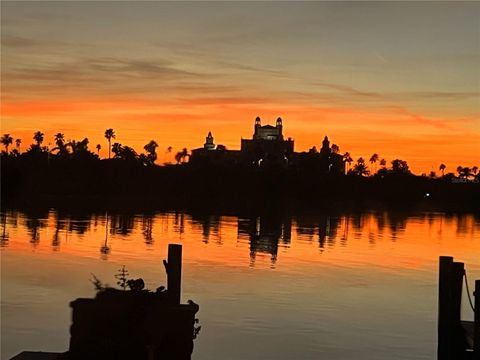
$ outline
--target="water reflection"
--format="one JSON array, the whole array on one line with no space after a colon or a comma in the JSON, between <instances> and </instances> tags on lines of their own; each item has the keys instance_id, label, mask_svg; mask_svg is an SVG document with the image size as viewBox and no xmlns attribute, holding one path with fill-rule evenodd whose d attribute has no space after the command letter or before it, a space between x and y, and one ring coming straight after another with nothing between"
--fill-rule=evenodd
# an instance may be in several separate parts
<instances>
[{"instance_id":1,"label":"water reflection","mask_svg":"<svg viewBox=\"0 0 480 360\"><path fill-rule=\"evenodd\" d=\"M91 271L108 283L119 266L126 265L136 277L143 277L150 288L162 280L166 243L184 244L184 299L195 298L203 305L201 316L206 325L198 341L195 358L201 360L220 358L238 359L345 358L345 353L362 360L383 359L429 359L435 350L437 265L438 255L451 255L465 263L471 280L480 278L480 217L470 214L454 214L376 211L361 213L341 213L244 215L240 216L180 212L131 214L121 213L68 213L63 211L23 212L10 210L0 214L2 267L10 269L2 272L2 313L6 318L6 340L2 345L2 359L27 348L44 349L52 343L60 351L68 346L69 309L65 305L74 298L92 296L89 279ZM465 306L464 313L472 315Z\"/></svg>"},{"instance_id":2,"label":"water reflection","mask_svg":"<svg viewBox=\"0 0 480 360\"><path fill-rule=\"evenodd\" d=\"M366 238L371 246L375 246L377 240L387 238L394 242L403 237L408 226L417 223L428 223L429 232L433 231L435 236L441 238L445 227L451 228L456 235L472 235L479 231L480 219L472 215L458 214L426 213L384 212L380 211L367 213L298 215L272 214L264 216L241 217L235 218L237 241L248 244L250 252L250 265L254 266L258 255L269 255L272 267L278 262L279 248L287 249L291 246L292 230L299 241L310 243L317 242L321 252L328 248L334 248L336 244L343 247L347 246L349 240L357 240ZM8 247L12 229L25 228L31 247L37 247L47 234L51 241L51 248L55 251L61 251L61 244L73 235L77 238L87 237L94 233L103 232L104 236L99 248L102 259L107 259L112 250L109 237L131 238L136 239L140 234L146 247L154 247L157 227L160 233L187 234L200 231L203 244L208 244L214 239L214 243L221 246L223 242L222 229L224 218L218 215L198 214L190 214L182 212L137 214L92 213L88 214L70 214L53 210L46 212L20 212L11 210L1 214L1 247Z\"/></svg>"},{"instance_id":3,"label":"water reflection","mask_svg":"<svg viewBox=\"0 0 480 360\"><path fill-rule=\"evenodd\" d=\"M238 219L238 227L237 237L239 240L248 238L250 246L250 253L251 265L254 265L257 254L269 254L271 257L271 263L273 267L277 260L279 244L283 247L288 247L291 239L291 229L292 221L291 217L281 217L266 216L262 217L255 217L247 219Z\"/></svg>"}]
</instances>

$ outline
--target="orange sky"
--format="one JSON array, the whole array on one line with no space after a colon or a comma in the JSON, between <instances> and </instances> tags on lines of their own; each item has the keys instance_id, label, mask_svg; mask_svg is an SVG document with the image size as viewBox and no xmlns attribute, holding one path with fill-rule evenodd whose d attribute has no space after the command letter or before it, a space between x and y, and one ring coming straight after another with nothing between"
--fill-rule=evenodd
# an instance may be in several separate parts
<instances>
[{"instance_id":1,"label":"orange sky","mask_svg":"<svg viewBox=\"0 0 480 360\"><path fill-rule=\"evenodd\" d=\"M23 151L31 143L33 132L39 130L46 134L45 144L53 144L53 133L62 132L67 139L89 138L91 150L98 143L102 144L101 156L107 156L107 143L103 135L106 128L113 128L117 135L116 141L142 152L144 144L153 139L159 143L159 163L173 161L173 155L165 152L170 145L174 152L184 147L191 149L202 146L208 131L212 131L216 143L238 150L241 137L252 137L254 117L261 116L263 124L273 123L278 116L284 118L284 136L295 138L295 151L305 151L314 145L318 148L325 135L356 159L377 153L388 161L398 158L407 160L414 173L427 173L445 162L448 171L454 171L458 165L467 166L480 165L480 106L478 62L480 58L478 23L480 6L470 3L461 5L393 3L381 5L344 3L256 4L198 4L142 3L133 7L128 3L26 3L2 2L2 85L1 132L23 140ZM443 20L448 13L448 25Z\"/></svg>"}]
</instances>

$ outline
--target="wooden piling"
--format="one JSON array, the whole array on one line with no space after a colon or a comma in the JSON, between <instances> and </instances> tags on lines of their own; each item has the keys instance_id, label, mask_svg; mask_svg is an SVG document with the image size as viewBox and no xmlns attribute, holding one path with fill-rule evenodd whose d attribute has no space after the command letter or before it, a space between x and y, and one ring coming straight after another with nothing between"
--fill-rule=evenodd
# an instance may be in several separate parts
<instances>
[{"instance_id":1,"label":"wooden piling","mask_svg":"<svg viewBox=\"0 0 480 360\"><path fill-rule=\"evenodd\" d=\"M480 360L480 280L475 280L474 302L474 306L475 310L474 317L474 360Z\"/></svg>"},{"instance_id":2,"label":"wooden piling","mask_svg":"<svg viewBox=\"0 0 480 360\"><path fill-rule=\"evenodd\" d=\"M456 360L462 358L465 351L465 338L461 322L461 301L463 284L464 264L459 262L454 262L452 257L440 257L439 272L439 282L438 337L437 360Z\"/></svg>"},{"instance_id":3,"label":"wooden piling","mask_svg":"<svg viewBox=\"0 0 480 360\"><path fill-rule=\"evenodd\" d=\"M439 360L449 360L448 354L450 353L449 332L449 310L451 307L451 300L449 288L450 280L450 269L453 262L453 257L441 256L439 262L439 287L438 310L438 335L437 358Z\"/></svg>"},{"instance_id":4,"label":"wooden piling","mask_svg":"<svg viewBox=\"0 0 480 360\"><path fill-rule=\"evenodd\" d=\"M182 245L176 244L169 244L168 249L168 260L166 264L165 264L167 272L167 287L171 303L175 305L180 304L181 296L181 286L182 264Z\"/></svg>"}]
</instances>

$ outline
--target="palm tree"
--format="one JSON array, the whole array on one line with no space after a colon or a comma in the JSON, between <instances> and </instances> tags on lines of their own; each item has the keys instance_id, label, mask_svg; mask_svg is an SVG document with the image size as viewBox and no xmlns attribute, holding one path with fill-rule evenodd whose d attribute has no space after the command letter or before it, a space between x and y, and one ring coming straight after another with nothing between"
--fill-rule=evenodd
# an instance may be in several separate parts
<instances>
[{"instance_id":1,"label":"palm tree","mask_svg":"<svg viewBox=\"0 0 480 360\"><path fill-rule=\"evenodd\" d=\"M185 162L185 159L188 157L190 157L190 153L189 155L187 148L183 148L181 154L182 152L182 161Z\"/></svg>"},{"instance_id":2,"label":"palm tree","mask_svg":"<svg viewBox=\"0 0 480 360\"><path fill-rule=\"evenodd\" d=\"M159 146L157 142L153 140L152 140L144 146L144 148L147 153L147 159L149 163L149 164L153 165L157 158L156 148Z\"/></svg>"},{"instance_id":3,"label":"palm tree","mask_svg":"<svg viewBox=\"0 0 480 360\"><path fill-rule=\"evenodd\" d=\"M446 165L442 163L441 165L440 163L439 170L442 171L442 176L444 176L444 172L446 168Z\"/></svg>"},{"instance_id":4,"label":"palm tree","mask_svg":"<svg viewBox=\"0 0 480 360\"><path fill-rule=\"evenodd\" d=\"M57 150L59 151L58 154L63 154L67 152L66 149L65 143L64 134L59 132L60 133L55 134L54 137L55 142L56 146L52 151Z\"/></svg>"},{"instance_id":5,"label":"palm tree","mask_svg":"<svg viewBox=\"0 0 480 360\"><path fill-rule=\"evenodd\" d=\"M457 169L456 169L459 175L459 177L462 177L463 172L463 168L462 166L458 166Z\"/></svg>"},{"instance_id":6,"label":"palm tree","mask_svg":"<svg viewBox=\"0 0 480 360\"><path fill-rule=\"evenodd\" d=\"M56 135L55 133L54 139L57 146L58 147L60 148L63 147L64 143L64 134L62 133L57 133Z\"/></svg>"},{"instance_id":7,"label":"palm tree","mask_svg":"<svg viewBox=\"0 0 480 360\"><path fill-rule=\"evenodd\" d=\"M99 144L96 145L97 155L99 155L99 151L101 150L101 145Z\"/></svg>"},{"instance_id":8,"label":"palm tree","mask_svg":"<svg viewBox=\"0 0 480 360\"><path fill-rule=\"evenodd\" d=\"M113 129L107 129L104 135L107 140L108 140L109 146L109 160L111 157L111 141L112 137L114 140L116 137Z\"/></svg>"},{"instance_id":9,"label":"palm tree","mask_svg":"<svg viewBox=\"0 0 480 360\"><path fill-rule=\"evenodd\" d=\"M365 160L361 157L356 161L358 162L354 165L353 172L354 173L360 176L368 176L370 172L369 172L368 168L365 164Z\"/></svg>"},{"instance_id":10,"label":"palm tree","mask_svg":"<svg viewBox=\"0 0 480 360\"><path fill-rule=\"evenodd\" d=\"M111 151L115 154L114 157L120 157L122 150L122 145L119 143L114 143L111 148ZM110 148L109 150L109 159L110 157Z\"/></svg>"},{"instance_id":11,"label":"palm tree","mask_svg":"<svg viewBox=\"0 0 480 360\"><path fill-rule=\"evenodd\" d=\"M383 158L382 158L379 163L380 163L380 167L381 165L384 169L385 168L387 163L385 159Z\"/></svg>"},{"instance_id":12,"label":"palm tree","mask_svg":"<svg viewBox=\"0 0 480 360\"><path fill-rule=\"evenodd\" d=\"M349 171L351 162L353 162L353 158L350 156L349 152L347 152L343 155L344 163L345 161L348 165L347 173Z\"/></svg>"},{"instance_id":13,"label":"palm tree","mask_svg":"<svg viewBox=\"0 0 480 360\"><path fill-rule=\"evenodd\" d=\"M35 142L36 142L38 147L40 147L44 140L44 133L43 133L40 131L36 131L34 134L33 138Z\"/></svg>"},{"instance_id":14,"label":"palm tree","mask_svg":"<svg viewBox=\"0 0 480 360\"><path fill-rule=\"evenodd\" d=\"M463 170L463 176L466 178L468 178L472 176L472 169L469 167L464 167Z\"/></svg>"},{"instance_id":15,"label":"palm tree","mask_svg":"<svg viewBox=\"0 0 480 360\"><path fill-rule=\"evenodd\" d=\"M10 135L11 134L5 134L1 137L0 142L3 143L1 144L5 146L6 152L8 155L8 148L11 143L12 145L13 139Z\"/></svg>"},{"instance_id":16,"label":"palm tree","mask_svg":"<svg viewBox=\"0 0 480 360\"><path fill-rule=\"evenodd\" d=\"M406 161L400 159L396 159L391 162L392 166L392 171L393 173L402 174L409 174L410 172L409 167Z\"/></svg>"},{"instance_id":17,"label":"palm tree","mask_svg":"<svg viewBox=\"0 0 480 360\"><path fill-rule=\"evenodd\" d=\"M18 137L15 141L15 144L18 151L20 151L20 148L22 140L19 138Z\"/></svg>"},{"instance_id":18,"label":"palm tree","mask_svg":"<svg viewBox=\"0 0 480 360\"><path fill-rule=\"evenodd\" d=\"M185 158L191 156L188 153L188 152L187 148L183 148L182 151L176 153L175 158L175 159L177 162L177 164L180 164L181 162L185 162Z\"/></svg>"},{"instance_id":19,"label":"palm tree","mask_svg":"<svg viewBox=\"0 0 480 360\"><path fill-rule=\"evenodd\" d=\"M459 173L459 177L467 179L468 178L472 175L472 169L468 167L457 166L457 172Z\"/></svg>"},{"instance_id":20,"label":"palm tree","mask_svg":"<svg viewBox=\"0 0 480 360\"><path fill-rule=\"evenodd\" d=\"M376 171L376 162L378 161L379 157L380 156L376 153L375 153L371 156L370 160L369 160L372 165L374 165L374 174Z\"/></svg>"}]
</instances>

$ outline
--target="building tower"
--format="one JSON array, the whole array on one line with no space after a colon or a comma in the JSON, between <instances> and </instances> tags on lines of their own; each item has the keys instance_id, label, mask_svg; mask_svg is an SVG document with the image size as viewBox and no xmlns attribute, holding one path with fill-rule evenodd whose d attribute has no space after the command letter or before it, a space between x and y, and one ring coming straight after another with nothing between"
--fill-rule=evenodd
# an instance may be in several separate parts
<instances>
[{"instance_id":1,"label":"building tower","mask_svg":"<svg viewBox=\"0 0 480 360\"><path fill-rule=\"evenodd\" d=\"M208 135L207 135L205 144L204 145L204 149L207 150L214 150L215 148L214 139L211 132L209 131Z\"/></svg>"},{"instance_id":2,"label":"building tower","mask_svg":"<svg viewBox=\"0 0 480 360\"><path fill-rule=\"evenodd\" d=\"M330 154L331 151L330 146L330 142L327 136L325 136L324 140L322 142L322 147L320 152L326 154Z\"/></svg>"},{"instance_id":3,"label":"building tower","mask_svg":"<svg viewBox=\"0 0 480 360\"><path fill-rule=\"evenodd\" d=\"M278 131L278 138L279 140L283 140L283 133L282 135L283 128L282 121L281 117L278 117L276 121L276 127Z\"/></svg>"},{"instance_id":4,"label":"building tower","mask_svg":"<svg viewBox=\"0 0 480 360\"><path fill-rule=\"evenodd\" d=\"M253 139L257 138L258 134L259 134L259 130L261 127L261 120L259 116L257 116L255 120L254 131Z\"/></svg>"}]
</instances>

